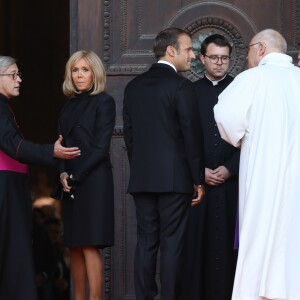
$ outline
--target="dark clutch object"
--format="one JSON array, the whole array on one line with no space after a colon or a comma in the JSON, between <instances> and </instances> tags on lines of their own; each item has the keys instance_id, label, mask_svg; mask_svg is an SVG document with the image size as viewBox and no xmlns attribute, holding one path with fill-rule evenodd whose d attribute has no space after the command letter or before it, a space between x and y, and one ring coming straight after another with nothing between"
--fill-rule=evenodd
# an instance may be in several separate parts
<instances>
[{"instance_id":1,"label":"dark clutch object","mask_svg":"<svg viewBox=\"0 0 300 300\"><path fill-rule=\"evenodd\" d=\"M63 188L60 182L57 182L54 189L51 194L50 196L55 199L60 200L64 199L63 198Z\"/></svg>"},{"instance_id":2,"label":"dark clutch object","mask_svg":"<svg viewBox=\"0 0 300 300\"><path fill-rule=\"evenodd\" d=\"M64 194L62 185L59 180L56 184L56 185L50 196L55 199L59 200L63 200L64 196ZM73 175L69 175L71 176L67 179L68 184L71 188L71 191L74 191L76 187L76 181L74 176ZM70 198L72 196L71 192L70 194Z\"/></svg>"},{"instance_id":3,"label":"dark clutch object","mask_svg":"<svg viewBox=\"0 0 300 300\"><path fill-rule=\"evenodd\" d=\"M75 177L71 174L67 180L68 185L73 189L71 190L74 190L76 186L76 181Z\"/></svg>"}]
</instances>

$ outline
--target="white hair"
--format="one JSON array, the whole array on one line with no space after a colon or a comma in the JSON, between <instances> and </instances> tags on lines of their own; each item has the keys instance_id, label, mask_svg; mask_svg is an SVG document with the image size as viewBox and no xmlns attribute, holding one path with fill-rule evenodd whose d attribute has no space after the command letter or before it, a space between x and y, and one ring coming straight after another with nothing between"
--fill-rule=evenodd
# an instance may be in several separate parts
<instances>
[{"instance_id":1,"label":"white hair","mask_svg":"<svg viewBox=\"0 0 300 300\"><path fill-rule=\"evenodd\" d=\"M263 42L265 42L269 49L277 50L279 52L286 53L287 49L287 43L285 39L279 32L272 29L265 29L257 34L255 37L256 40Z\"/></svg>"},{"instance_id":2,"label":"white hair","mask_svg":"<svg viewBox=\"0 0 300 300\"><path fill-rule=\"evenodd\" d=\"M9 56L0 56L0 73L6 72L4 71L10 66L16 63L16 60L13 58Z\"/></svg>"}]
</instances>

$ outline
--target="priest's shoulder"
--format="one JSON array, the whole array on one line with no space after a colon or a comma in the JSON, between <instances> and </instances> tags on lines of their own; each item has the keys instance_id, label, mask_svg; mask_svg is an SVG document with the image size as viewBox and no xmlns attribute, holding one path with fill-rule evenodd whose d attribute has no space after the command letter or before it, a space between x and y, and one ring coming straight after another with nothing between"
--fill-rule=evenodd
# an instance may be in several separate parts
<instances>
[{"instance_id":1,"label":"priest's shoulder","mask_svg":"<svg viewBox=\"0 0 300 300\"><path fill-rule=\"evenodd\" d=\"M256 77L260 72L261 74L261 71L259 67L253 67L255 68L251 68L243 71L237 75L234 79L234 81L241 80L245 80L249 78L251 78L249 79Z\"/></svg>"},{"instance_id":2,"label":"priest's shoulder","mask_svg":"<svg viewBox=\"0 0 300 300\"><path fill-rule=\"evenodd\" d=\"M209 80L204 76L204 77L197 80L193 82L193 86L196 88L206 87L211 85L211 81Z\"/></svg>"}]
</instances>

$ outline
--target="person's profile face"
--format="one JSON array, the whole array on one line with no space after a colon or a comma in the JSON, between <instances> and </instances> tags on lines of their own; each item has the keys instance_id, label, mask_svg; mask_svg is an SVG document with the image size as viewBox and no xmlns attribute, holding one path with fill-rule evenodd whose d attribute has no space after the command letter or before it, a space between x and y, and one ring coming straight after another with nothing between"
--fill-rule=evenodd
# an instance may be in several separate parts
<instances>
[{"instance_id":1,"label":"person's profile face","mask_svg":"<svg viewBox=\"0 0 300 300\"><path fill-rule=\"evenodd\" d=\"M75 63L71 71L72 77L73 82L77 90L77 91L82 92L87 91L91 89L93 85L93 74L92 70L90 66L85 59L82 58Z\"/></svg>"},{"instance_id":2,"label":"person's profile face","mask_svg":"<svg viewBox=\"0 0 300 300\"><path fill-rule=\"evenodd\" d=\"M175 50L176 54L175 53L174 64L177 70L181 72L190 70L191 66L191 62L195 59L195 55L192 48L192 42L191 38L187 35L183 34L179 36L178 41L178 50Z\"/></svg>"},{"instance_id":3,"label":"person's profile face","mask_svg":"<svg viewBox=\"0 0 300 300\"><path fill-rule=\"evenodd\" d=\"M230 59L229 48L225 46L226 47L221 47L213 43L210 43L207 47L205 55L200 54L200 58L202 62L206 69L206 74L209 79L214 80L219 80L224 77L228 70L230 65Z\"/></svg>"},{"instance_id":4,"label":"person's profile face","mask_svg":"<svg viewBox=\"0 0 300 300\"><path fill-rule=\"evenodd\" d=\"M247 62L248 68L252 68L257 66L259 63L261 58L259 53L261 46L262 48L262 43L259 41L253 40L252 39L247 48L248 52L247 57Z\"/></svg>"},{"instance_id":5,"label":"person's profile face","mask_svg":"<svg viewBox=\"0 0 300 300\"><path fill-rule=\"evenodd\" d=\"M5 71L1 73L0 80L0 93L6 97L9 98L15 97L19 95L20 84L22 80L21 79L18 72L18 68L16 64L12 64L14 65L9 66Z\"/></svg>"}]
</instances>

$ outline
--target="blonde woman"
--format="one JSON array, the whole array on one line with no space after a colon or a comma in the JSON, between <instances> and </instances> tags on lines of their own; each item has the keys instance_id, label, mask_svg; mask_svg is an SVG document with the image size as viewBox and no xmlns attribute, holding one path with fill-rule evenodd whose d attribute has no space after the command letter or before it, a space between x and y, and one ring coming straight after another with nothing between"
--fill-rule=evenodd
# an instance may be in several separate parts
<instances>
[{"instance_id":1,"label":"blonde woman","mask_svg":"<svg viewBox=\"0 0 300 300\"><path fill-rule=\"evenodd\" d=\"M70 248L71 271L73 283L75 300L85 300L87 289L89 290L89 300L95 300L102 299L102 293L103 263L100 249L114 245L113 183L112 170L109 154L110 143L115 123L115 103L113 98L105 92L106 76L102 62L94 52L78 51L71 56L66 65L63 87L64 94L70 98L60 114L59 119L59 131L63 138L65 145L73 145L81 148L81 156L71 161L61 160L59 164L60 181L63 189L64 235L65 245Z\"/></svg>"}]
</instances>

